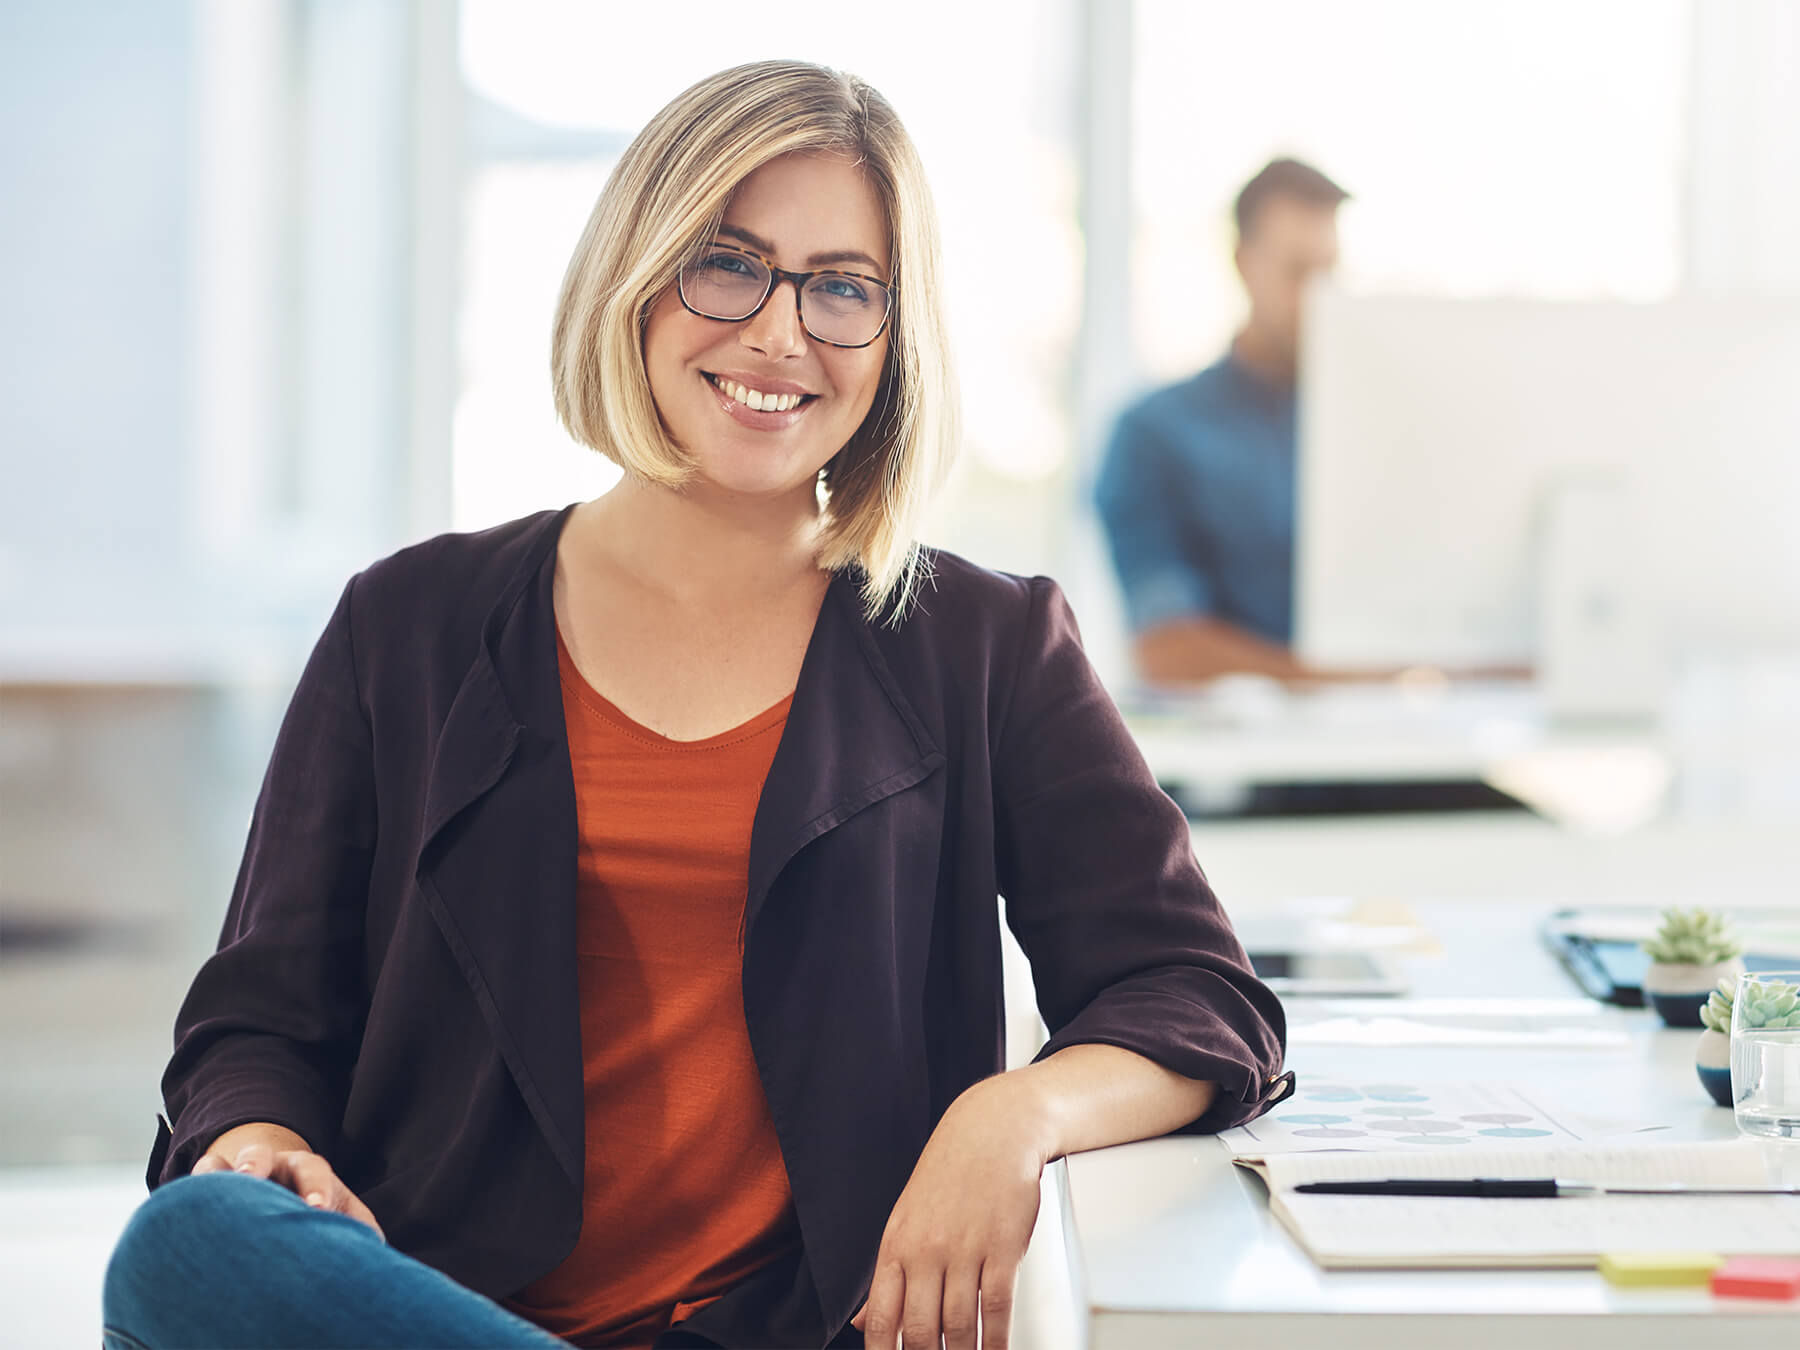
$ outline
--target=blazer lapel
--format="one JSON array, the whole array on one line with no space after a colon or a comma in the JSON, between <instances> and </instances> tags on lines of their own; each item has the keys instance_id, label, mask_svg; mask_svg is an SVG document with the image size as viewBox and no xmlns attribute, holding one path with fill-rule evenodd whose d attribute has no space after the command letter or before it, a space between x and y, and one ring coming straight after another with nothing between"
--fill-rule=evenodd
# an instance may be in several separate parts
<instances>
[{"instance_id":1,"label":"blazer lapel","mask_svg":"<svg viewBox=\"0 0 1800 1350\"><path fill-rule=\"evenodd\" d=\"M855 575L841 573L832 579L801 669L789 717L762 792L752 829L745 931L752 925L780 871L800 849L862 810L921 781L946 761L943 751L933 741L895 679L862 612Z\"/></svg>"},{"instance_id":2,"label":"blazer lapel","mask_svg":"<svg viewBox=\"0 0 1800 1350\"><path fill-rule=\"evenodd\" d=\"M447 714L431 763L417 876L422 894L450 945L519 1091L577 1193L583 1184L585 1122L575 945L577 820L556 656L553 598L555 546L566 511L550 519L484 626L481 644Z\"/></svg>"},{"instance_id":3,"label":"blazer lapel","mask_svg":"<svg viewBox=\"0 0 1800 1350\"><path fill-rule=\"evenodd\" d=\"M423 859L449 822L493 787L510 764L524 730L515 718L494 667L492 655L484 642L455 696L435 745L425 791L421 852Z\"/></svg>"}]
</instances>

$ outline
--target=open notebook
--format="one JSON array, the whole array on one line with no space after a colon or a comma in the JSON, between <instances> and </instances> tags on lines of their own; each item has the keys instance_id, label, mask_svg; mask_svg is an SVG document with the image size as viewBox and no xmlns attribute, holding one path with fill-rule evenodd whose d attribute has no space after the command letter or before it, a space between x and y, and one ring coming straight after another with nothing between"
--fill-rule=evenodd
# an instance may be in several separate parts
<instances>
[{"instance_id":1,"label":"open notebook","mask_svg":"<svg viewBox=\"0 0 1800 1350\"><path fill-rule=\"evenodd\" d=\"M1728 1255L1800 1255L1800 1196L1600 1196L1539 1199L1494 1199L1296 1194L1292 1187L1310 1181L1398 1178L1556 1178L1618 1185L1649 1182L1738 1187L1775 1186L1762 1151L1750 1141L1682 1145L1554 1148L1530 1151L1473 1151L1450 1154L1388 1153L1320 1153L1238 1157L1235 1162L1261 1176L1269 1188L1271 1209L1319 1265L1328 1268L1449 1268L1594 1266L1605 1252L1705 1251Z\"/></svg>"}]
</instances>

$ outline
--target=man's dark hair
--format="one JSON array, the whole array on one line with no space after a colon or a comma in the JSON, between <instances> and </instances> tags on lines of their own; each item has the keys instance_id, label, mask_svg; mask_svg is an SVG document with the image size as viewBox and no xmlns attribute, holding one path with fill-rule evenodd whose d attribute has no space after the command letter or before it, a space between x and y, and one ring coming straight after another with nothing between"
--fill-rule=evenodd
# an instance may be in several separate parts
<instances>
[{"instance_id":1,"label":"man's dark hair","mask_svg":"<svg viewBox=\"0 0 1800 1350\"><path fill-rule=\"evenodd\" d=\"M1320 171L1305 163L1291 158L1277 158L1272 160L1243 187L1235 201L1234 214L1239 240L1247 238L1264 206L1273 198L1286 197L1317 207L1334 208L1349 197L1349 193Z\"/></svg>"}]
</instances>

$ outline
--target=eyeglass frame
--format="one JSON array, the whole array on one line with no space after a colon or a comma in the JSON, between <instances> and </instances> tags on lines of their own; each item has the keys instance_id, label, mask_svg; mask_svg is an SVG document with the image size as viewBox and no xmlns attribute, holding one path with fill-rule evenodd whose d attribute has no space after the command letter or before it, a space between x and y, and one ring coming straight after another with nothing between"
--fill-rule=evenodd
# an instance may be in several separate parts
<instances>
[{"instance_id":1,"label":"eyeglass frame","mask_svg":"<svg viewBox=\"0 0 1800 1350\"><path fill-rule=\"evenodd\" d=\"M684 264L677 272L677 295L683 307L696 316L718 322L743 323L753 319L767 305L781 281L791 281L794 286L796 317L804 332L814 340L840 349L859 350L871 345L883 335L892 319L899 287L867 274L831 268L808 271L794 271L778 267L773 261L751 249L714 240L709 247L750 257L763 265L769 274L769 282L764 295L748 313L737 318L727 318L702 312L689 302L682 282L689 264ZM836 342L819 336L807 325L801 303L802 290L812 279L821 276L843 276L870 283L881 288L888 300L880 327L868 340L859 344Z\"/></svg>"}]
</instances>

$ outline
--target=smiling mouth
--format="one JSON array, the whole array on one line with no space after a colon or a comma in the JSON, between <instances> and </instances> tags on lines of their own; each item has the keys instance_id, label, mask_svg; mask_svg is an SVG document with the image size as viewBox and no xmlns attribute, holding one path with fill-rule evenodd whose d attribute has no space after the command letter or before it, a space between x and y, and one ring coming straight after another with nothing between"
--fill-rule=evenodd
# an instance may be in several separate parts
<instances>
[{"instance_id":1,"label":"smiling mouth","mask_svg":"<svg viewBox=\"0 0 1800 1350\"><path fill-rule=\"evenodd\" d=\"M728 399L753 411L782 412L790 411L816 401L819 396L814 394L789 394L766 393L703 371L703 377Z\"/></svg>"}]
</instances>

